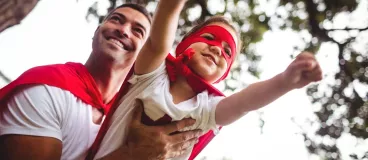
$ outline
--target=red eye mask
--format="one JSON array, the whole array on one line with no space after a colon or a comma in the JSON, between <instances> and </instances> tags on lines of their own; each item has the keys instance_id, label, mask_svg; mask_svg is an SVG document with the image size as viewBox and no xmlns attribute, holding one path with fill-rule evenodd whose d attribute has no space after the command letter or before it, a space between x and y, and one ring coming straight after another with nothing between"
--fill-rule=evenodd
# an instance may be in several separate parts
<instances>
[{"instance_id":1,"label":"red eye mask","mask_svg":"<svg viewBox=\"0 0 368 160\"><path fill-rule=\"evenodd\" d=\"M197 42L203 42L209 45L213 46L217 46L221 48L221 52L227 63L227 70L222 77L218 79L215 83L217 83L226 78L229 72L235 57L236 53L236 45L234 40L232 36L227 30L222 27L215 25L209 25L211 26L206 26L202 28L188 36L188 37L178 44L176 51L177 57L181 54L186 50L187 50L190 45ZM222 45L223 42L227 42L230 48L231 52L231 56L228 55L225 51L223 46ZM214 39L213 40L209 40L204 37L200 36L205 33L213 35Z\"/></svg>"}]
</instances>

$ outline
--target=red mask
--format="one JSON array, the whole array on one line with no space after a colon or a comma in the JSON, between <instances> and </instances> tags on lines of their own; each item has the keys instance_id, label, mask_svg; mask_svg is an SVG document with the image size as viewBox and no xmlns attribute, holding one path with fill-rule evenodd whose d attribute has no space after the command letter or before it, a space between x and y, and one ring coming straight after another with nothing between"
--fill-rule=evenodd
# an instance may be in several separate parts
<instances>
[{"instance_id":1,"label":"red mask","mask_svg":"<svg viewBox=\"0 0 368 160\"><path fill-rule=\"evenodd\" d=\"M221 54L225 59L227 63L227 69L223 76L218 79L215 83L217 83L226 78L229 72L236 55L236 45L234 40L232 36L227 30L222 27L215 25L209 25L211 26L206 26L202 28L188 36L188 37L178 44L176 51L177 56L178 56L186 50L187 50L190 45L197 42L203 42L209 45L213 46L217 46L221 48ZM222 42L227 42L229 45L231 52L231 56L228 55L225 51L223 45L222 47ZM204 37L200 36L205 33L213 34L214 38L213 40L209 40Z\"/></svg>"}]
</instances>

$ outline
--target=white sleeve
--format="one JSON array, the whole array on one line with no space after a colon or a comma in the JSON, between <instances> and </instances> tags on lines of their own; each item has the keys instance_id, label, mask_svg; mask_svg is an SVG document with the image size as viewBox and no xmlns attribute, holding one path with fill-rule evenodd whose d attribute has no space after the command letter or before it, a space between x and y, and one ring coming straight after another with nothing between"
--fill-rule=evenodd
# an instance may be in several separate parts
<instances>
[{"instance_id":1,"label":"white sleeve","mask_svg":"<svg viewBox=\"0 0 368 160\"><path fill-rule=\"evenodd\" d=\"M146 81L149 79L151 79L159 76L163 74L166 74L166 69L165 60L158 68L151 72L145 74L139 75L133 74L128 81L130 83L134 85L135 84L139 82Z\"/></svg>"},{"instance_id":2,"label":"white sleeve","mask_svg":"<svg viewBox=\"0 0 368 160\"><path fill-rule=\"evenodd\" d=\"M55 100L54 95L51 94L46 85L37 85L24 89L17 93L11 98L8 100L7 105L1 113L0 111L0 135L14 134L50 137L56 138L62 141L61 125L61 121L60 110L56 109L61 105L60 100Z\"/></svg>"},{"instance_id":3,"label":"white sleeve","mask_svg":"<svg viewBox=\"0 0 368 160\"><path fill-rule=\"evenodd\" d=\"M203 115L203 117L208 117L208 121L207 128L205 129L212 130L213 130L214 134L217 134L219 131L219 127L221 127L217 125L215 115L217 106L221 100L222 100L226 97L220 96L210 96L209 99L208 105L207 107L209 108L205 108L205 112L204 110L202 114L207 114L209 114L205 116Z\"/></svg>"}]
</instances>

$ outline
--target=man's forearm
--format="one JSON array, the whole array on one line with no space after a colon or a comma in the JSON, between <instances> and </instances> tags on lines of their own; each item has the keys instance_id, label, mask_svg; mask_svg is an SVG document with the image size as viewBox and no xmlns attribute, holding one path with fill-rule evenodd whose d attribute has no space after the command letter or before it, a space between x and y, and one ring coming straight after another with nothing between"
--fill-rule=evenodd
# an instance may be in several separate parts
<instances>
[{"instance_id":1,"label":"man's forearm","mask_svg":"<svg viewBox=\"0 0 368 160\"><path fill-rule=\"evenodd\" d=\"M56 159L60 159L62 152L62 142L54 138L37 136L19 135L2 135L0 138L0 159L12 160L25 159L34 159L43 160Z\"/></svg>"}]
</instances>

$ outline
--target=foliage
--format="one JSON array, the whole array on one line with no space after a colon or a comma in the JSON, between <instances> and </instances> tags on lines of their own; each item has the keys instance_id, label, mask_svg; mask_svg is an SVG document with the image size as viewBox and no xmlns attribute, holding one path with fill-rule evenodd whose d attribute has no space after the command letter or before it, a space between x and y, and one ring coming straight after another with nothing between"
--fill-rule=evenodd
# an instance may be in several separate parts
<instances>
[{"instance_id":1,"label":"foliage","mask_svg":"<svg viewBox=\"0 0 368 160\"><path fill-rule=\"evenodd\" d=\"M344 135L350 135L357 138L357 146L368 138L368 98L367 89L368 75L368 19L366 15L359 15L362 22L358 26L352 17L358 5L368 5L367 0L207 0L189 0L181 17L177 41L194 25L200 23L210 16L220 14L230 18L235 26L240 30L241 39L244 45L232 72L225 84L227 90L231 91L246 86L244 82L239 80L241 74L250 74L258 78L259 72L257 65L261 58L256 51L256 44L263 39L263 34L268 31L285 30L290 30L301 34L300 38L304 40L304 45L294 47L296 53L307 50L317 53L323 44L334 44L338 50L337 57L338 71L324 77L331 77L335 81L322 83L309 87L307 93L314 105L321 108L315 110L316 120L310 120L310 125L319 127L313 134L306 130L301 133L304 137L306 146L310 153L318 155L323 160L341 159L342 155L336 141ZM4 2L4 6L0 9L3 13L3 30L20 22L33 8L37 2L31 3L24 3L22 10L22 3ZM99 3L110 2L110 7L105 10L109 11L123 3L138 3L153 9L158 0L99 0L88 9L86 18L95 17L101 21L105 16L99 14ZM361 153L356 152L350 153L350 159L356 160L361 159L368 159L368 148ZM343 23L336 24L341 16L350 17ZM10 80L0 72L0 76L6 81ZM367 10L368 6L362 6ZM262 124L267 123L261 120Z\"/></svg>"}]
</instances>

